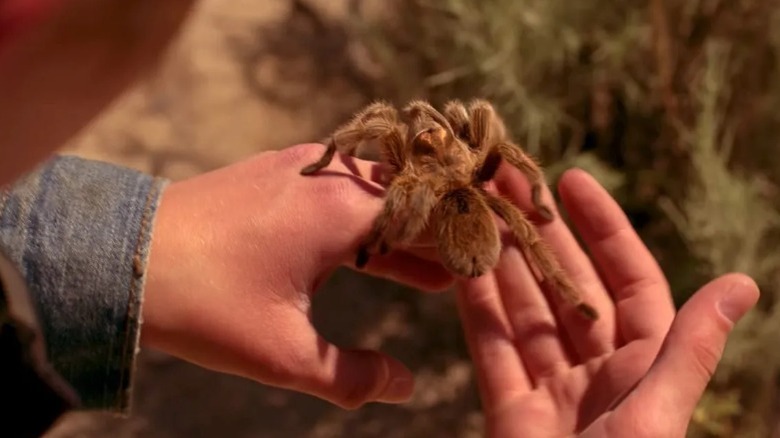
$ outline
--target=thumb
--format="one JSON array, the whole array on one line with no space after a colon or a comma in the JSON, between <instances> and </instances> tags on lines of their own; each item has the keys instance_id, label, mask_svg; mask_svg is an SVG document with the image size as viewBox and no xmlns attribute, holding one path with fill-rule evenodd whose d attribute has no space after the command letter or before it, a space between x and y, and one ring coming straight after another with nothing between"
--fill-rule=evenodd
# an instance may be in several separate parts
<instances>
[{"instance_id":1,"label":"thumb","mask_svg":"<svg viewBox=\"0 0 780 438\"><path fill-rule=\"evenodd\" d=\"M623 412L627 420L642 418L658 427L664 423L671 427L686 427L721 358L728 336L734 325L758 301L759 291L754 281L743 274L729 274L710 282L701 289L684 305L675 318L657 359L636 389L615 412L626 409L629 413Z\"/></svg>"},{"instance_id":2,"label":"thumb","mask_svg":"<svg viewBox=\"0 0 780 438\"><path fill-rule=\"evenodd\" d=\"M346 409L355 409L369 402L401 403L407 401L412 395L414 388L414 379L412 373L401 362L378 351L347 349L335 346L317 334L309 323L307 331L311 335L303 337L308 339L297 347L296 360L290 364L286 373L291 379L290 389L307 393L319 397ZM303 329L298 333L307 333Z\"/></svg>"}]
</instances>

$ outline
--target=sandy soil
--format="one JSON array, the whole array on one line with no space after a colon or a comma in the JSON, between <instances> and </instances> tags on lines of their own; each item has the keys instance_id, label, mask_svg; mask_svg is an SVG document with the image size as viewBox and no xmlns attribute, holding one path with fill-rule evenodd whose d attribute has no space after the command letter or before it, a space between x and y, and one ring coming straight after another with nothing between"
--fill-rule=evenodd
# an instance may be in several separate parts
<instances>
[{"instance_id":1,"label":"sandy soil","mask_svg":"<svg viewBox=\"0 0 780 438\"><path fill-rule=\"evenodd\" d=\"M97 122L65 148L66 152L122 164L177 180L239 160L257 152L319 139L367 101L371 84L353 66L350 39L338 25L346 6L346 1L320 0L310 2L316 14L294 8L289 0L204 0L156 76L127 94ZM325 337L341 345L378 348L403 360L419 377L415 399L403 406L370 405L355 411L344 411L314 398L211 372L156 352L144 351L141 356L132 418L120 419L93 413L70 414L48 437L77 437L462 437L481 436L481 418L472 371L465 349L451 294L427 295L343 269L324 285L314 302L314 321Z\"/></svg>"}]
</instances>

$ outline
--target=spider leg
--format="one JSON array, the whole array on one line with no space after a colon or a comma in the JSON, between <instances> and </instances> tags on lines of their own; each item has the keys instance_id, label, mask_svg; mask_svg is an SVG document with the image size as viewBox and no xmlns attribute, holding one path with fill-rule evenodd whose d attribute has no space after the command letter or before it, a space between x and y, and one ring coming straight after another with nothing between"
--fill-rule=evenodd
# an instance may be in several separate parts
<instances>
[{"instance_id":1,"label":"spider leg","mask_svg":"<svg viewBox=\"0 0 780 438\"><path fill-rule=\"evenodd\" d=\"M495 146L479 156L479 164L475 167L473 175L473 181L477 184L483 183L493 179L499 167L503 157L499 149Z\"/></svg>"},{"instance_id":2,"label":"spider leg","mask_svg":"<svg viewBox=\"0 0 780 438\"><path fill-rule=\"evenodd\" d=\"M484 182L493 178L501 161L494 156L498 154L510 164L520 170L529 180L532 186L531 193L531 199L535 208L543 219L550 221L554 219L554 214L552 209L541 200L542 192L545 182L543 173L539 165L517 145L506 140L506 130L503 122L494 109L488 102L481 100L473 100L469 107L471 126L470 132L477 149L481 150L480 161L475 178L479 182Z\"/></svg>"},{"instance_id":3,"label":"spider leg","mask_svg":"<svg viewBox=\"0 0 780 438\"><path fill-rule=\"evenodd\" d=\"M474 99L469 104L468 111L469 117L470 137L473 143L473 148L482 150L496 141L504 138L506 129L502 120L490 103L481 99Z\"/></svg>"},{"instance_id":4,"label":"spider leg","mask_svg":"<svg viewBox=\"0 0 780 438\"><path fill-rule=\"evenodd\" d=\"M588 303L583 302L581 294L558 262L551 248L544 243L534 226L524 217L521 211L505 199L483 191L486 200L491 209L507 223L518 243L534 261L545 279L550 282L557 292L567 301L576 307L579 312L589 319L594 320L598 319L598 312Z\"/></svg>"},{"instance_id":5,"label":"spider leg","mask_svg":"<svg viewBox=\"0 0 780 438\"><path fill-rule=\"evenodd\" d=\"M432 186L415 174L408 173L401 175L394 179L388 189L383 210L375 220L370 232L359 248L355 263L357 268L363 268L367 263L372 253L386 254L394 244L409 243L419 235L426 227L431 213L437 201L435 193Z\"/></svg>"},{"instance_id":6,"label":"spider leg","mask_svg":"<svg viewBox=\"0 0 780 438\"><path fill-rule=\"evenodd\" d=\"M444 105L443 114L452 127L457 137L466 142L469 146L473 148L471 136L469 115L463 103L458 100L451 100Z\"/></svg>"},{"instance_id":7,"label":"spider leg","mask_svg":"<svg viewBox=\"0 0 780 438\"><path fill-rule=\"evenodd\" d=\"M390 129L381 134L380 152L384 162L389 166L389 169L392 174L400 174L404 169L408 160L407 147L404 138L404 134L397 124Z\"/></svg>"},{"instance_id":8,"label":"spider leg","mask_svg":"<svg viewBox=\"0 0 780 438\"><path fill-rule=\"evenodd\" d=\"M448 120L437 110L433 106L426 102L421 100L414 100L408 104L402 111L402 115L406 123L410 126L410 130L409 134L413 137L417 135L420 130L413 129L412 126L423 125L430 125L431 121L445 129L447 135L451 138L456 137L453 129Z\"/></svg>"},{"instance_id":9,"label":"spider leg","mask_svg":"<svg viewBox=\"0 0 780 438\"><path fill-rule=\"evenodd\" d=\"M402 158L397 156L403 150L403 138L398 126L398 113L396 109L384 102L375 102L362 110L347 123L336 129L327 141L326 151L318 161L307 166L300 171L301 175L310 175L328 166L337 152L340 151L347 155L354 155L359 145L366 141L377 140L385 140L395 152L391 156L391 164L396 165L403 163Z\"/></svg>"},{"instance_id":10,"label":"spider leg","mask_svg":"<svg viewBox=\"0 0 780 438\"><path fill-rule=\"evenodd\" d=\"M552 209L542 201L542 191L545 184L544 176L540 167L530 156L524 153L520 147L508 142L500 142L496 146L502 157L510 164L517 168L528 178L532 185L531 200L539 215L547 221L552 221L555 217Z\"/></svg>"},{"instance_id":11,"label":"spider leg","mask_svg":"<svg viewBox=\"0 0 780 438\"><path fill-rule=\"evenodd\" d=\"M300 173L302 175L310 175L328 166L334 157L339 145L336 140L338 133L330 137L327 143L326 150L322 157L317 161L303 168ZM342 143L348 148L343 151L349 155L353 154L357 144L354 140L354 134L351 142Z\"/></svg>"}]
</instances>

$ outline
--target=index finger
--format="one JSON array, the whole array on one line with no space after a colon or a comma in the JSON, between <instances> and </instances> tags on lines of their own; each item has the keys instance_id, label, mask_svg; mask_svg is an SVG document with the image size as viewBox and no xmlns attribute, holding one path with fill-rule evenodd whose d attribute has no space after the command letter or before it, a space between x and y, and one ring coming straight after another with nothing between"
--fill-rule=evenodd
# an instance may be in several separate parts
<instances>
[{"instance_id":1,"label":"index finger","mask_svg":"<svg viewBox=\"0 0 780 438\"><path fill-rule=\"evenodd\" d=\"M636 339L665 336L675 313L668 284L662 271L654 258L635 231L620 207L603 187L592 177L582 170L574 169L565 173L559 184L559 189L564 205L586 244L614 297L622 341L629 342Z\"/></svg>"}]
</instances>

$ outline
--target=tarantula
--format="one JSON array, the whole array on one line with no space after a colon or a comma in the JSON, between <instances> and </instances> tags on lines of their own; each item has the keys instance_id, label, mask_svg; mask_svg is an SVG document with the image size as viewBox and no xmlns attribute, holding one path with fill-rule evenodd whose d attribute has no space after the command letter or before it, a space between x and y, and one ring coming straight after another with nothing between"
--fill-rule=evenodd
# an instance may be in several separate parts
<instances>
[{"instance_id":1,"label":"tarantula","mask_svg":"<svg viewBox=\"0 0 780 438\"><path fill-rule=\"evenodd\" d=\"M301 175L311 175L329 164L337 151L354 156L359 146L372 143L379 148L381 162L388 170L389 178L384 208L358 251L355 266L363 269L372 254L386 254L394 245L412 242L430 225L443 265L454 274L465 277L478 277L492 269L497 263L501 246L499 233L491 211L505 221L529 261L534 261L542 275L560 294L586 317L593 320L599 318L596 310L585 302L533 225L518 208L502 197L489 193L483 186L494 177L502 159L516 167L531 181L531 201L541 217L547 221L554 219L553 211L541 199L544 177L538 164L507 138L505 125L490 103L476 98L467 107L458 100L449 101L440 113L425 101L412 101L400 111L385 102L376 102L366 107L347 123L336 130L327 142L327 148L321 159L301 170Z\"/></svg>"}]
</instances>

